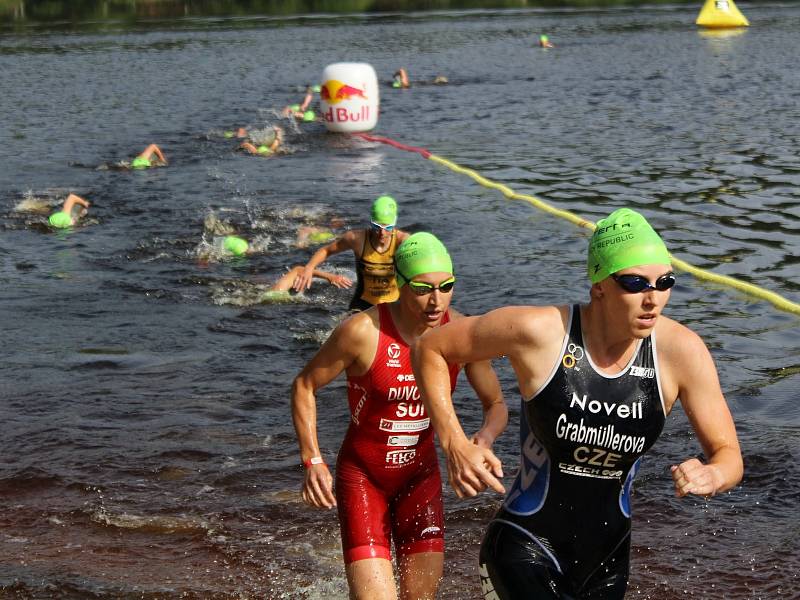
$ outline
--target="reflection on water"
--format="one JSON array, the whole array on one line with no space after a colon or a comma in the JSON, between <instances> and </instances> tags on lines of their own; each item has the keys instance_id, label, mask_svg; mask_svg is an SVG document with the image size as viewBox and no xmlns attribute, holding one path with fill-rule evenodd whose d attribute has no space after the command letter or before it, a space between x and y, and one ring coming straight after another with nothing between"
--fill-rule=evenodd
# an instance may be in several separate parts
<instances>
[{"instance_id":1,"label":"reflection on water","mask_svg":"<svg viewBox=\"0 0 800 600\"><path fill-rule=\"evenodd\" d=\"M65 2L25 3L26 11L53 9L52 25L9 25L0 39L4 87L0 105L11 147L0 170L0 329L3 333L0 493L0 596L30 598L346 598L336 515L305 508L298 494L302 474L287 404L292 378L343 318L352 292L321 284L292 302L263 301L271 285L292 266L304 263L324 235L367 226L370 201L386 192L398 198L402 229L434 231L448 245L459 276L453 304L469 314L503 305L586 300L586 233L418 156L281 119L280 108L297 101L329 61L368 60L385 82L402 63L416 82L446 74L448 85L381 90L379 134L426 149L593 221L624 203L643 211L663 234L673 253L693 264L757 283L796 301L800 296L800 172L796 62L800 8L747 6L754 29L736 37L705 37L693 24L698 7L674 5L631 9L447 11L378 17L322 15L305 18L176 18L138 19L63 16ZM651 599L794 598L800 567L796 511L800 471L797 317L718 285L679 273L667 313L701 333L713 354L741 436L747 471L742 486L710 501L672 498L669 465L701 452L685 416L678 407L645 462L635 487L631 596ZM481 597L475 559L483 528L500 501L493 494L462 502L445 493L448 547L444 600ZM319 392L319 433L324 455L332 464L349 418L343 379ZM234 127L263 128L281 121L292 153L265 160L243 155L223 132ZM87 221L70 233L53 234L45 219L71 190L93 202ZM166 151L169 166L146 172L95 170L153 141ZM238 258L199 252L226 234L246 238L257 251ZM456 403L469 431L478 428L481 410L460 382ZM519 457L514 424L496 445L510 478ZM516 424L519 402L512 368L496 364ZM325 268L353 278L352 256L332 256ZM112 13L168 4L107 2ZM545 53L535 43L543 30L557 46ZM264 12L264 2L237 3Z\"/></svg>"}]
</instances>

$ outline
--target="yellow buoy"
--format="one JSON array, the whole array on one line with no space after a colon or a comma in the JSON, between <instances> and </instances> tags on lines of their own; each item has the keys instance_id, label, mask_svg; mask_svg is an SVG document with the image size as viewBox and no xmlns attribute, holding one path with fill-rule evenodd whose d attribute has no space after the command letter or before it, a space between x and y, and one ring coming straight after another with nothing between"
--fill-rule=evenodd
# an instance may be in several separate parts
<instances>
[{"instance_id":1,"label":"yellow buoy","mask_svg":"<svg viewBox=\"0 0 800 600\"><path fill-rule=\"evenodd\" d=\"M696 20L696 24L703 27L712 28L723 28L749 26L749 22L745 16L741 13L732 0L706 0Z\"/></svg>"}]
</instances>

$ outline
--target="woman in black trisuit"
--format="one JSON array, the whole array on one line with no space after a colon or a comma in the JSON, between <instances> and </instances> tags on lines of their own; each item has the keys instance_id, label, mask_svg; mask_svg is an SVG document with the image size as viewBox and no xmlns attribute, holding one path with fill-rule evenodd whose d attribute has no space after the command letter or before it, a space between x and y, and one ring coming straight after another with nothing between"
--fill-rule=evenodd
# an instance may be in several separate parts
<instances>
[{"instance_id":1,"label":"woman in black trisuit","mask_svg":"<svg viewBox=\"0 0 800 600\"><path fill-rule=\"evenodd\" d=\"M501 463L492 452L470 444L462 432L447 388L446 365L507 356L515 371L522 396L520 437L521 468L502 506L489 525L480 552L480 573L484 598L492 600L541 599L622 600L628 583L631 516L630 488L641 457L659 437L666 416L679 398L703 448L707 462L692 458L671 467L676 496L694 494L709 497L733 487L742 479L742 460L733 420L723 395L711 355L702 340L688 328L662 315L675 279L665 245L643 217L630 209L620 209L599 222L589 244L590 301L587 305L501 308L478 317L469 317L427 333L414 347L415 377L447 460L451 483L459 497L472 496L489 487L503 493Z\"/></svg>"}]
</instances>

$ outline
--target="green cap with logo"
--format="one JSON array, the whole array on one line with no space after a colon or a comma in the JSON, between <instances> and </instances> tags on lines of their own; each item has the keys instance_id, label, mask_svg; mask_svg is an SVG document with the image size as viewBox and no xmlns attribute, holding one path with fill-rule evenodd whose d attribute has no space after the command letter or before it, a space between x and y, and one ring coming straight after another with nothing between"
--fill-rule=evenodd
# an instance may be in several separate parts
<instances>
[{"instance_id":1,"label":"green cap with logo","mask_svg":"<svg viewBox=\"0 0 800 600\"><path fill-rule=\"evenodd\" d=\"M623 208L614 211L607 217L597 222L595 230L589 242L587 270L590 280L594 284L624 269L637 266L653 264L671 265L670 256L663 241L641 214L628 208Z\"/></svg>"},{"instance_id":2,"label":"green cap with logo","mask_svg":"<svg viewBox=\"0 0 800 600\"><path fill-rule=\"evenodd\" d=\"M410 235L398 248L394 256L396 277L398 288L404 286L408 281L421 274L441 272L453 274L453 267L451 258L444 244L433 234L426 232L420 232Z\"/></svg>"},{"instance_id":3,"label":"green cap with logo","mask_svg":"<svg viewBox=\"0 0 800 600\"><path fill-rule=\"evenodd\" d=\"M371 221L383 225L395 225L397 220L397 202L390 196L384 195L379 197L373 202L371 210Z\"/></svg>"}]
</instances>

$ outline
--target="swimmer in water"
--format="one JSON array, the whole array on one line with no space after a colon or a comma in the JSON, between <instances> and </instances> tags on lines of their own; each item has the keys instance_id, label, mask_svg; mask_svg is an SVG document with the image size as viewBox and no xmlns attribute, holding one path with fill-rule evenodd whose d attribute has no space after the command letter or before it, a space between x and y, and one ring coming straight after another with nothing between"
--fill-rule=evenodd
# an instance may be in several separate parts
<instances>
[{"instance_id":1,"label":"swimmer in water","mask_svg":"<svg viewBox=\"0 0 800 600\"><path fill-rule=\"evenodd\" d=\"M407 72L402 66L395 72L393 76L392 87L397 88L410 88L410 83Z\"/></svg>"},{"instance_id":2,"label":"swimmer in water","mask_svg":"<svg viewBox=\"0 0 800 600\"><path fill-rule=\"evenodd\" d=\"M241 258L256 253L247 240L237 235L230 234L228 235L215 235L210 242L205 237L194 251L201 265L205 265L211 260L223 260L233 258Z\"/></svg>"},{"instance_id":3,"label":"swimmer in water","mask_svg":"<svg viewBox=\"0 0 800 600\"><path fill-rule=\"evenodd\" d=\"M539 46L543 48L553 48L554 46L549 40L548 36L544 34L542 34L539 38Z\"/></svg>"},{"instance_id":4,"label":"swimmer in water","mask_svg":"<svg viewBox=\"0 0 800 600\"><path fill-rule=\"evenodd\" d=\"M250 141L245 141L240 144L239 148L253 155L268 156L277 153L283 144L284 130L279 126L274 126L270 129L262 130L254 130L249 133Z\"/></svg>"},{"instance_id":5,"label":"swimmer in water","mask_svg":"<svg viewBox=\"0 0 800 600\"><path fill-rule=\"evenodd\" d=\"M129 167L132 169L144 169L154 167L165 166L168 164L167 160L159 147L155 144L151 144L131 161Z\"/></svg>"},{"instance_id":6,"label":"swimmer in water","mask_svg":"<svg viewBox=\"0 0 800 600\"><path fill-rule=\"evenodd\" d=\"M284 107L281 114L285 117L293 116L296 120L304 122L312 122L318 119L315 112L310 107L313 97L314 89L310 86L306 89L306 94L303 100L300 104L295 104Z\"/></svg>"},{"instance_id":7,"label":"swimmer in water","mask_svg":"<svg viewBox=\"0 0 800 600\"><path fill-rule=\"evenodd\" d=\"M399 246L395 257L399 299L353 315L336 328L317 353L294 380L291 399L292 415L305 473L302 489L303 500L313 508L338 509L347 582L352 600L393 600L398 598L391 558L394 543L401 599L434 600L443 571L444 525L440 475L432 433L419 401L410 362L410 343L449 321L459 321L464 317L450 306L456 281L452 261L443 244L431 233L415 233ZM482 404L484 417L480 430L471 437L471 444L488 450L507 424L507 410L500 386L489 360L465 364L453 363L447 366L447 391L453 390L461 366ZM346 372L351 419L344 441L339 450L334 479L324 459L317 436L317 391L337 378L342 372Z\"/></svg>"},{"instance_id":8,"label":"swimmer in water","mask_svg":"<svg viewBox=\"0 0 800 600\"><path fill-rule=\"evenodd\" d=\"M622 600L628 584L631 525L631 487L642 456L657 441L669 413L679 399L703 450L704 459L693 457L670 467L675 495L708 498L732 488L742 479L743 463L733 419L721 389L713 358L698 334L662 314L675 281L669 254L661 239L640 213L622 208L599 221L589 243L587 269L591 284L589 304L503 307L479 316L462 319L422 336L413 349L414 374L432 424L446 456L451 485L459 497L472 497L489 487L503 494L501 461L489 450L471 444L461 431L448 388L449 364L507 356L515 371L522 398L520 417L521 467L499 511L488 526L478 557L482 589L498 600L591 598Z\"/></svg>"},{"instance_id":9,"label":"swimmer in water","mask_svg":"<svg viewBox=\"0 0 800 600\"><path fill-rule=\"evenodd\" d=\"M396 229L397 213L397 204L391 196L381 196L374 201L371 210L371 220L369 229L350 230L330 243L317 250L306 265L305 272L295 281L294 290L301 291L310 284L311 272L331 255L351 250L354 254L357 262L356 266L358 286L349 308L356 310L364 310L376 304L395 301L400 295L396 285L393 259L396 248L410 235L406 232Z\"/></svg>"},{"instance_id":10,"label":"swimmer in water","mask_svg":"<svg viewBox=\"0 0 800 600\"><path fill-rule=\"evenodd\" d=\"M48 217L48 224L52 227L58 229L65 229L75 225L79 219L85 215L90 205L88 201L72 193L70 193L64 202L60 211L55 212ZM75 208L79 206L83 208Z\"/></svg>"},{"instance_id":11,"label":"swimmer in water","mask_svg":"<svg viewBox=\"0 0 800 600\"><path fill-rule=\"evenodd\" d=\"M247 129L244 127L240 127L235 130L224 130L223 135L226 139L239 138L246 138L248 135Z\"/></svg>"},{"instance_id":12,"label":"swimmer in water","mask_svg":"<svg viewBox=\"0 0 800 600\"><path fill-rule=\"evenodd\" d=\"M341 228L344 224L344 220L335 216L330 222L330 227L326 227L309 225L299 227L297 233L296 241L295 245L299 248L304 248L330 242L334 240L336 236L333 230Z\"/></svg>"}]
</instances>

